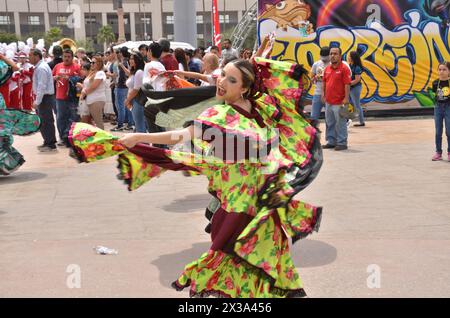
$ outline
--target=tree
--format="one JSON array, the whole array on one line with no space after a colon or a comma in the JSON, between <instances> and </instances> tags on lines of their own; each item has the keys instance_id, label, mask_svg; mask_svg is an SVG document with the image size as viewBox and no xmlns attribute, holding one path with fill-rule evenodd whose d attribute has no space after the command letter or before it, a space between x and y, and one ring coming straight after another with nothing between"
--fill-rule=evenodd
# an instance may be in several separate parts
<instances>
[{"instance_id":1,"label":"tree","mask_svg":"<svg viewBox=\"0 0 450 318\"><path fill-rule=\"evenodd\" d=\"M102 43L106 44L106 46L110 44L111 43L116 41L116 37L111 26L109 25L105 25L107 26L102 26L98 31L97 38L100 43Z\"/></svg>"},{"instance_id":2,"label":"tree","mask_svg":"<svg viewBox=\"0 0 450 318\"><path fill-rule=\"evenodd\" d=\"M85 52L94 52L96 51L94 47L94 41L91 39L85 39L87 40L82 40L76 41L76 44L78 48L83 48L87 51Z\"/></svg>"},{"instance_id":3,"label":"tree","mask_svg":"<svg viewBox=\"0 0 450 318\"><path fill-rule=\"evenodd\" d=\"M10 33L0 32L0 43L6 43L8 44L13 42L17 42L18 40L16 34Z\"/></svg>"},{"instance_id":4,"label":"tree","mask_svg":"<svg viewBox=\"0 0 450 318\"><path fill-rule=\"evenodd\" d=\"M63 37L62 30L58 27L52 27L46 33L44 38L46 46L49 47L55 42L56 42L62 39Z\"/></svg>"}]
</instances>

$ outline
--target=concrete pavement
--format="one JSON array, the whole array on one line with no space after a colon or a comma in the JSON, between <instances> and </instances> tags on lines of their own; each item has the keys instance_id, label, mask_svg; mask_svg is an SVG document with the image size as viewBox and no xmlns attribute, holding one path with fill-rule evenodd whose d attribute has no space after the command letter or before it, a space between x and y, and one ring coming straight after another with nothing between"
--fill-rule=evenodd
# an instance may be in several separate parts
<instances>
[{"instance_id":1,"label":"concrete pavement","mask_svg":"<svg viewBox=\"0 0 450 318\"><path fill-rule=\"evenodd\" d=\"M21 169L11 176L0 180L0 297L188 297L187 291L179 293L170 288L170 283L177 278L185 265L200 256L209 246L209 237L203 230L206 224L203 213L209 199L206 189L207 183L203 177L187 178L180 173L169 172L135 192L128 193L125 186L116 179L116 164L114 158L93 164L79 164L67 155L68 150L60 149L57 154L39 154L35 147L41 143L40 134L28 137L17 137L14 145L28 160ZM350 129L350 150L346 152L325 151L324 166L317 180L298 197L304 201L325 207L320 232L296 244L291 250L309 297L450 297L450 162L431 162L434 146L434 125L432 119L401 120L369 121L367 127ZM102 245L119 250L119 254L112 256L96 255L91 248ZM368 288L368 281L381 283L380 288ZM69 288L74 281L79 278L82 288ZM374 276L379 268L381 276Z\"/></svg>"}]
</instances>

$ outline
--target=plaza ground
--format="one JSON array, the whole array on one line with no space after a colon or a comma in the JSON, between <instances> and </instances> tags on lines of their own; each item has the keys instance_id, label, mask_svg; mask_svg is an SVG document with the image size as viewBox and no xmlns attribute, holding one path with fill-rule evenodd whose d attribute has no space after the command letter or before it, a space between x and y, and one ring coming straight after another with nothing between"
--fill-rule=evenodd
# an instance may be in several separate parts
<instances>
[{"instance_id":1,"label":"plaza ground","mask_svg":"<svg viewBox=\"0 0 450 318\"><path fill-rule=\"evenodd\" d=\"M37 134L29 137L17 137L14 146L25 156L26 164L10 177L0 179L0 297L188 297L188 292L176 292L169 287L182 271L184 266L208 250L210 237L203 231L206 224L204 209L210 198L206 191L207 182L204 177L186 178L181 173L169 172L131 194L117 178L116 163L114 158L93 164L79 164L68 156L68 149L60 149L57 154L39 154L35 147L41 143L41 136ZM299 199L324 208L320 231L293 246L292 254L308 295L314 297L450 297L450 162L431 162L434 149L434 124L430 117L402 120L370 120L366 128L351 128L349 138L350 150L346 152L324 151L325 162L319 176L311 186L298 195ZM68 288L67 282L72 266L80 269L81 288ZM369 289L367 282L373 268L380 268L381 288ZM109 256L96 255L92 248L98 244L116 249L120 254Z\"/></svg>"}]
</instances>

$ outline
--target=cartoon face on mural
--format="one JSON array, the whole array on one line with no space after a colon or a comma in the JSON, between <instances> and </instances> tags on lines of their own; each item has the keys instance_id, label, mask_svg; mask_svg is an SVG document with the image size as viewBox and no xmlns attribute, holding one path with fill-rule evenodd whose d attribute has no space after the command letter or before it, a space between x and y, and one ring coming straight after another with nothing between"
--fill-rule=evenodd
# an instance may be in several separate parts
<instances>
[{"instance_id":1,"label":"cartoon face on mural","mask_svg":"<svg viewBox=\"0 0 450 318\"><path fill-rule=\"evenodd\" d=\"M440 18L445 26L447 26L450 22L450 0L425 0L423 5L426 13L431 16Z\"/></svg>"},{"instance_id":2,"label":"cartoon face on mural","mask_svg":"<svg viewBox=\"0 0 450 318\"><path fill-rule=\"evenodd\" d=\"M265 4L265 11L260 17L260 19L269 19L273 20L277 22L277 28L281 28L286 31L289 26L296 29L305 29L306 33L310 34L314 32L313 24L309 20L311 16L311 6L307 2L307 0L283 0L277 2L273 4Z\"/></svg>"}]
</instances>

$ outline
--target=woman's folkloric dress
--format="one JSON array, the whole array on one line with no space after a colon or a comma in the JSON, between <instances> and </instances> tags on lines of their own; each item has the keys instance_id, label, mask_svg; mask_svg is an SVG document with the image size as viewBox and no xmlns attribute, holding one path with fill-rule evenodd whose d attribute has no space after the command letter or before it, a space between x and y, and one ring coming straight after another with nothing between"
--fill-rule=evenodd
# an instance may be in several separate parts
<instances>
[{"instance_id":1,"label":"woman's folkloric dress","mask_svg":"<svg viewBox=\"0 0 450 318\"><path fill-rule=\"evenodd\" d=\"M19 168L25 161L23 157L12 145L14 140L13 135L25 136L37 132L40 126L40 120L38 115L33 114L19 110L13 109L7 109L2 95L0 93L0 175L8 175ZM0 60L0 86L5 84L12 74L11 68L7 64Z\"/></svg>"},{"instance_id":2,"label":"woman's folkloric dress","mask_svg":"<svg viewBox=\"0 0 450 318\"><path fill-rule=\"evenodd\" d=\"M206 109L193 123L197 134L193 141L194 149L190 151L161 149L142 144L128 150L118 143L118 138L86 124L74 124L70 136L72 145L81 161L91 162L117 154L121 178L128 184L129 190L134 190L167 170L191 170L206 176L209 181L208 190L215 198L207 209L211 219L212 248L186 267L182 274L172 285L178 290L189 288L191 296L258 297L298 297L305 296L302 282L295 268L289 249L288 238L294 242L318 230L322 209L294 199L295 195L309 185L317 175L322 163L322 154L318 132L304 117L300 106L305 70L299 65L257 58L256 63L260 96L253 103L252 113L248 113L235 105L219 105Z\"/></svg>"}]
</instances>

